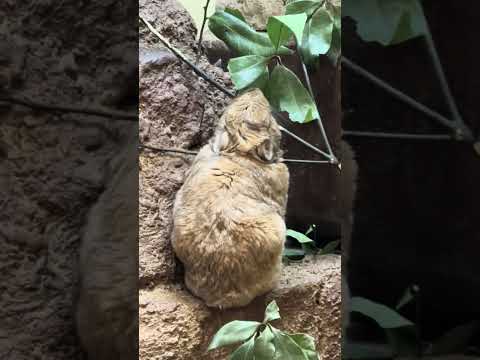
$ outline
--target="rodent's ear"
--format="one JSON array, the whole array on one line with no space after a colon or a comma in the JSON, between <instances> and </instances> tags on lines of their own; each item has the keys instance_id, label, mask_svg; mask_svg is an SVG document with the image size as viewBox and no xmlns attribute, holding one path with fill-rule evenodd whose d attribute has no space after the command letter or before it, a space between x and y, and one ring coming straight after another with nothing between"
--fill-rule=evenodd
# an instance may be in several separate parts
<instances>
[{"instance_id":1,"label":"rodent's ear","mask_svg":"<svg viewBox=\"0 0 480 360\"><path fill-rule=\"evenodd\" d=\"M275 151L273 142L269 139L268 139L264 141L257 147L256 151L260 159L261 159L267 162L272 162L274 159L275 155Z\"/></svg>"},{"instance_id":2,"label":"rodent's ear","mask_svg":"<svg viewBox=\"0 0 480 360\"><path fill-rule=\"evenodd\" d=\"M219 130L215 135L212 144L212 151L217 154L226 149L229 143L229 136L226 130Z\"/></svg>"}]
</instances>

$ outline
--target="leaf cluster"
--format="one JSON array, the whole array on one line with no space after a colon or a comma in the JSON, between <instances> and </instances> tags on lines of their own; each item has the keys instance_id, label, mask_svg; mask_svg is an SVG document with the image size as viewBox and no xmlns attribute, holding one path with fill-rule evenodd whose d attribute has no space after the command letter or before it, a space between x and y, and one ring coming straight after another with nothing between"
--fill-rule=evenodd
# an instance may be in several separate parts
<instances>
[{"instance_id":1,"label":"leaf cluster","mask_svg":"<svg viewBox=\"0 0 480 360\"><path fill-rule=\"evenodd\" d=\"M318 355L315 349L315 343L313 337L305 334L288 334L272 326L271 322L280 318L279 308L274 300L267 305L263 322L249 321L233 321L226 324L215 334L208 348L210 350L239 343L243 343L228 357L231 360L318 360Z\"/></svg>"},{"instance_id":2,"label":"leaf cluster","mask_svg":"<svg viewBox=\"0 0 480 360\"><path fill-rule=\"evenodd\" d=\"M340 240L335 240L328 243L322 248L318 248L315 243L308 235L314 231L315 225L311 225L308 230L304 233L299 232L291 229L287 229L287 237L290 237L296 240L300 247L285 247L283 255L289 260L296 261L300 260L308 254L325 255L333 253L338 247L340 243Z\"/></svg>"},{"instance_id":3,"label":"leaf cluster","mask_svg":"<svg viewBox=\"0 0 480 360\"><path fill-rule=\"evenodd\" d=\"M391 350L390 357L403 356L438 355L442 355L456 353L460 353L466 349L471 339L480 328L480 321L473 321L462 324L445 333L437 339L430 343L425 343L420 337L418 325L404 317L398 312L404 307L411 303L415 303L418 301L417 297L420 290L417 285L412 285L407 288L395 307L395 310L383 304L378 303L362 297L352 297L350 301L350 311L359 313L372 320L385 331L388 342ZM344 354L346 359L372 359L377 358L374 349L364 345L365 344L347 344Z\"/></svg>"},{"instance_id":4,"label":"leaf cluster","mask_svg":"<svg viewBox=\"0 0 480 360\"><path fill-rule=\"evenodd\" d=\"M286 9L286 14L281 16L273 16L269 18L266 33L257 31L248 24L243 16L238 10L228 9L215 12L209 19L209 27L213 34L223 41L237 56L229 61L228 68L233 82L237 90L242 91L252 88L258 88L262 90L272 106L279 111L286 111L294 122L305 123L321 118L312 95L303 85L299 78L289 69L282 64L280 56L299 54L303 64L315 65L320 55L327 55L331 60L336 62L340 53L340 8L325 0L297 0L288 2Z\"/></svg>"}]
</instances>

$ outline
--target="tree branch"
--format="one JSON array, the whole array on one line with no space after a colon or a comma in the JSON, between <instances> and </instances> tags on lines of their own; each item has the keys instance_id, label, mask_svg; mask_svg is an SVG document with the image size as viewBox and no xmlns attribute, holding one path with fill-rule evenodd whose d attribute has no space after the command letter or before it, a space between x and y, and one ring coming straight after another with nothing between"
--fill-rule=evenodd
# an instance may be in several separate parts
<instances>
[{"instance_id":1,"label":"tree branch","mask_svg":"<svg viewBox=\"0 0 480 360\"><path fill-rule=\"evenodd\" d=\"M400 91L394 88L387 83L361 67L350 60L342 56L341 60L343 64L356 73L361 76L368 80L374 84L385 90L393 96L417 110L432 118L441 124L457 132L459 129L458 125L453 121L446 118L442 115L435 111L418 102L414 99Z\"/></svg>"},{"instance_id":2,"label":"tree branch","mask_svg":"<svg viewBox=\"0 0 480 360\"><path fill-rule=\"evenodd\" d=\"M327 136L323 123L319 117L317 122L320 130L323 141L325 144L329 155L329 159L332 163L336 164L338 161L333 153L332 149ZM312 101L316 102L314 93L311 84L310 79L307 68L298 49L298 43L297 46L297 54L302 67L303 72L305 81L308 90L312 99Z\"/></svg>"},{"instance_id":3,"label":"tree branch","mask_svg":"<svg viewBox=\"0 0 480 360\"><path fill-rule=\"evenodd\" d=\"M207 13L210 0L206 0L206 3L204 7L204 13L203 20L199 36L198 44L197 48L197 52L196 63L198 63L201 54L203 53L202 48L202 42L204 29L207 19Z\"/></svg>"},{"instance_id":4,"label":"tree branch","mask_svg":"<svg viewBox=\"0 0 480 360\"><path fill-rule=\"evenodd\" d=\"M458 127L458 137L464 137L469 141L473 140L473 135L471 129L467 127L459 111L454 98L452 94L442 65L433 39L432 34L427 21L425 21L426 25L426 29L425 40L428 51L432 60L435 71L440 84L441 89L450 110Z\"/></svg>"},{"instance_id":5,"label":"tree branch","mask_svg":"<svg viewBox=\"0 0 480 360\"><path fill-rule=\"evenodd\" d=\"M455 138L451 135L431 134L414 134L396 133L374 132L352 131L343 131L343 136L362 137L382 138L399 139L426 140L451 140Z\"/></svg>"},{"instance_id":6,"label":"tree branch","mask_svg":"<svg viewBox=\"0 0 480 360\"><path fill-rule=\"evenodd\" d=\"M35 101L23 96L22 97L13 95L0 95L0 102L4 102L26 106L32 108L48 111L76 113L98 116L130 121L138 121L138 115L126 112L108 110L101 107L81 107L72 105L58 104L47 104Z\"/></svg>"},{"instance_id":7,"label":"tree branch","mask_svg":"<svg viewBox=\"0 0 480 360\"><path fill-rule=\"evenodd\" d=\"M140 143L139 148L144 149L146 149L157 152L165 152L178 153L188 155L197 155L199 151L192 151L180 149L170 148L160 148L142 144L141 145ZM330 161L314 160L310 160L288 159L281 159L280 163L281 162L290 163L296 163L319 164L328 164L332 163Z\"/></svg>"}]
</instances>

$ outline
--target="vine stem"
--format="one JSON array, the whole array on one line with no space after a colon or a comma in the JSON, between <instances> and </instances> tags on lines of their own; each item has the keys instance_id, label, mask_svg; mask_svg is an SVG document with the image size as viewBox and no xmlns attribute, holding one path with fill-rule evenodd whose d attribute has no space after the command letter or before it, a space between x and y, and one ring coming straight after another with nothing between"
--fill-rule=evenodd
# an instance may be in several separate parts
<instances>
[{"instance_id":1,"label":"vine stem","mask_svg":"<svg viewBox=\"0 0 480 360\"><path fill-rule=\"evenodd\" d=\"M0 95L0 102L6 102L8 103L26 106L32 108L48 111L54 111L84 114L110 118L115 118L121 120L134 121L138 121L138 115L126 112L109 110L99 107L81 107L72 105L60 104L47 104L40 102L38 102L24 96L4 95Z\"/></svg>"},{"instance_id":2,"label":"vine stem","mask_svg":"<svg viewBox=\"0 0 480 360\"><path fill-rule=\"evenodd\" d=\"M221 91L228 96L232 98L236 95L230 91L219 84L214 80L208 76L205 72L200 69L194 64L184 55L178 50L169 43L142 15L138 15L140 19L155 36L157 36L164 45L169 50L182 61L188 65L198 75ZM328 159L328 163L338 165L338 160L304 140L290 131L284 127L279 125L280 130L284 132L299 142L308 147L312 150L324 156ZM282 114L274 109L272 109L272 113L278 118L282 120L285 120Z\"/></svg>"},{"instance_id":3,"label":"vine stem","mask_svg":"<svg viewBox=\"0 0 480 360\"><path fill-rule=\"evenodd\" d=\"M424 140L451 140L454 138L450 135L434 134L416 134L396 133L374 132L352 131L343 131L343 136L361 137L384 138L401 139Z\"/></svg>"},{"instance_id":4,"label":"vine stem","mask_svg":"<svg viewBox=\"0 0 480 360\"><path fill-rule=\"evenodd\" d=\"M433 38L430 28L427 21L425 21L426 31L424 36L427 48L433 64L438 80L439 80L441 89L451 113L458 127L459 135L460 137L465 136L468 140L473 140L473 135L471 129L467 127L459 111L456 103L451 91L436 47Z\"/></svg>"},{"instance_id":5,"label":"vine stem","mask_svg":"<svg viewBox=\"0 0 480 360\"><path fill-rule=\"evenodd\" d=\"M199 151L193 151L173 148L169 148L155 147L143 144L140 144L139 147L141 149L146 149L151 151L160 152L165 152L178 153L188 155L197 155ZM280 162L291 163L296 163L319 164L327 164L331 163L329 161L315 160L310 160L290 159L281 159Z\"/></svg>"},{"instance_id":6,"label":"vine stem","mask_svg":"<svg viewBox=\"0 0 480 360\"><path fill-rule=\"evenodd\" d=\"M327 149L329 156L330 161L335 164L339 163L338 162L333 152L326 133L323 123L319 117L318 121L317 121L322 137ZM298 56L301 63L305 81L307 85L308 90L313 101L315 102L315 98L312 86L311 85L310 78L308 72L308 70L302 58L301 54L297 51Z\"/></svg>"},{"instance_id":7,"label":"vine stem","mask_svg":"<svg viewBox=\"0 0 480 360\"><path fill-rule=\"evenodd\" d=\"M366 70L342 55L341 62L343 64L353 71L386 91L396 98L409 105L413 108L421 112L435 120L439 123L453 130L458 134L459 126L453 121L448 119L442 115L435 111L420 103L414 99L395 88ZM466 135L463 139L470 141L472 141L474 137L468 137L468 134L464 134Z\"/></svg>"},{"instance_id":8,"label":"vine stem","mask_svg":"<svg viewBox=\"0 0 480 360\"><path fill-rule=\"evenodd\" d=\"M205 26L207 19L207 13L210 0L206 0L206 3L204 7L203 6L204 12L203 19L198 41L197 52L196 63L198 63L200 56L203 52L202 50L202 46L203 34Z\"/></svg>"}]
</instances>

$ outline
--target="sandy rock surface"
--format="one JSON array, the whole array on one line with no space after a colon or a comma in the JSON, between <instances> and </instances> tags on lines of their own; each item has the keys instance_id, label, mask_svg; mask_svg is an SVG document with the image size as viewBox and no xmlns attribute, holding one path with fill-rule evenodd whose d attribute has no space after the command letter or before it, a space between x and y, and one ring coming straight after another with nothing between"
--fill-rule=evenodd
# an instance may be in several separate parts
<instances>
[{"instance_id":1,"label":"sandy rock surface","mask_svg":"<svg viewBox=\"0 0 480 360\"><path fill-rule=\"evenodd\" d=\"M201 79L187 66L166 53L165 58L157 55L157 60L140 64L140 142L146 145L166 148L197 149L211 137L215 123L228 102L227 96ZM168 153L154 152L146 150L140 154L140 201L139 210L140 232L140 280L142 285L149 286L174 280L175 271L175 261L170 242L170 235L172 223L172 210L174 195L183 182L184 175L193 157ZM193 50L188 50L196 31L191 18L179 4L172 1L160 1L140 7L140 14L149 14L152 24L162 24L158 31L193 60ZM232 85L228 75L219 68L209 64L203 56L199 62L199 66L218 82L231 89ZM147 43L141 34L140 44L148 49L158 49L159 45L151 39ZM174 10L179 13L184 15L171 15ZM140 31L148 39L145 31Z\"/></svg>"},{"instance_id":2,"label":"sandy rock surface","mask_svg":"<svg viewBox=\"0 0 480 360\"><path fill-rule=\"evenodd\" d=\"M289 333L303 332L314 336L321 360L340 360L340 285L340 257L333 255L310 258L299 264L285 266L279 287L268 295L258 298L247 307L219 312L208 308L198 299L192 296L180 285L161 285L152 290L142 290L140 296L140 359L174 360L207 359L215 360L225 359L230 349L221 349L206 353L205 352L212 337L221 326L230 321L240 319L245 320L262 321L264 308L273 299L277 300L282 318L272 325Z\"/></svg>"}]
</instances>

